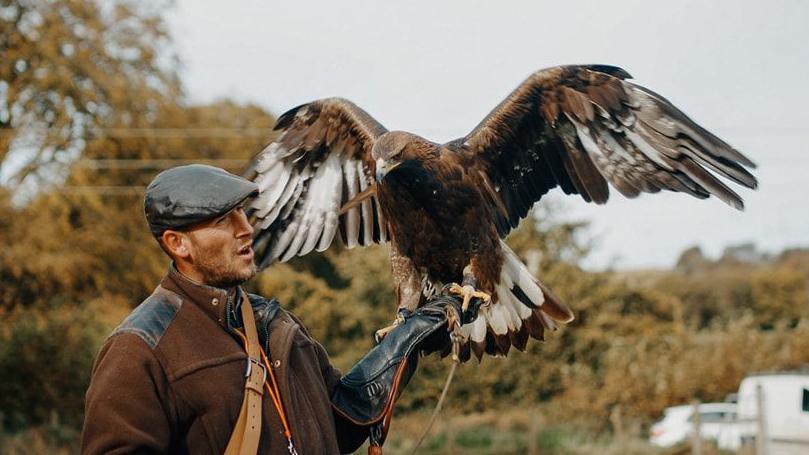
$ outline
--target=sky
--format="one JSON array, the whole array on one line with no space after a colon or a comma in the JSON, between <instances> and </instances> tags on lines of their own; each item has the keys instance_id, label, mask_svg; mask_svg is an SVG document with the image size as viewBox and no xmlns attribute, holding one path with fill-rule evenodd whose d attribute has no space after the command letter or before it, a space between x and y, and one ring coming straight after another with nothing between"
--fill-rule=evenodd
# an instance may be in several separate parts
<instances>
[{"instance_id":1,"label":"sky","mask_svg":"<svg viewBox=\"0 0 809 455\"><path fill-rule=\"evenodd\" d=\"M169 22L183 64L181 75L192 102L207 102L223 98L255 103L277 114L305 102L328 96L341 96L355 102L391 130L407 130L439 143L463 136L534 70L562 64L601 63L621 66L634 76L636 82L663 95L698 122L758 163L759 191L740 189L747 209L740 213L713 198L704 202L682 194L660 193L629 200L614 191L607 205L595 206L557 191L549 198L561 207L559 216L569 220L588 220L596 248L584 264L590 268L614 267L620 269L673 266L681 250L698 244L708 256L717 257L726 245L753 242L769 253L793 246L809 246L809 132L806 128L809 102L809 2L798 0L764 1L678 1L662 2L627 0L595 1L417 1L397 2L319 1L297 2L235 1L179 0Z\"/></svg>"}]
</instances>

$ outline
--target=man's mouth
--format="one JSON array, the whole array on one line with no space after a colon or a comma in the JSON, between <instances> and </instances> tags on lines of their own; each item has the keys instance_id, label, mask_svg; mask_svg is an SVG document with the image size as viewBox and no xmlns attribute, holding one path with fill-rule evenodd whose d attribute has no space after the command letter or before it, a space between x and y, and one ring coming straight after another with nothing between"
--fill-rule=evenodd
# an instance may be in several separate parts
<instances>
[{"instance_id":1,"label":"man's mouth","mask_svg":"<svg viewBox=\"0 0 809 455\"><path fill-rule=\"evenodd\" d=\"M253 254L252 245L248 244L238 250L237 253L240 256L250 259L252 259L254 252Z\"/></svg>"}]
</instances>

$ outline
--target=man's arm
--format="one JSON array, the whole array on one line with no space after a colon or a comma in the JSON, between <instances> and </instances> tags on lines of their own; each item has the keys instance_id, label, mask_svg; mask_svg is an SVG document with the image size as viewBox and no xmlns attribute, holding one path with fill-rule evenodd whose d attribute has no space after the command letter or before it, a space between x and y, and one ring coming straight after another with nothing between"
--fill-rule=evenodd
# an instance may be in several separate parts
<instances>
[{"instance_id":1,"label":"man's arm","mask_svg":"<svg viewBox=\"0 0 809 455\"><path fill-rule=\"evenodd\" d=\"M450 338L446 329L447 309L460 316L460 301L452 297L440 297L429 302L414 313L406 315L404 322L393 329L378 345L373 348L344 375L330 365L326 351L316 343L319 360L332 401L340 450L344 453L353 452L368 438L371 431L377 432L377 439L380 444L385 437L389 416L396 400L415 372L420 354L446 350L450 344Z\"/></svg>"},{"instance_id":2,"label":"man's arm","mask_svg":"<svg viewBox=\"0 0 809 455\"><path fill-rule=\"evenodd\" d=\"M135 334L120 334L108 340L98 355L94 366L90 385L85 398L85 419L81 442L83 454L167 453L170 449L171 429L168 407L168 385L161 367L149 346Z\"/></svg>"},{"instance_id":3,"label":"man's arm","mask_svg":"<svg viewBox=\"0 0 809 455\"><path fill-rule=\"evenodd\" d=\"M369 436L369 429L367 425L358 425L345 418L335 410L334 415L334 419L338 445L341 453L350 453L356 451ZM323 346L315 339L310 334L301 320L291 312L286 312L292 319L297 322L303 331L312 342L316 354L319 367L326 386L327 393L331 396L334 392L340 381L342 374L339 369L335 368L331 363L327 352Z\"/></svg>"}]
</instances>

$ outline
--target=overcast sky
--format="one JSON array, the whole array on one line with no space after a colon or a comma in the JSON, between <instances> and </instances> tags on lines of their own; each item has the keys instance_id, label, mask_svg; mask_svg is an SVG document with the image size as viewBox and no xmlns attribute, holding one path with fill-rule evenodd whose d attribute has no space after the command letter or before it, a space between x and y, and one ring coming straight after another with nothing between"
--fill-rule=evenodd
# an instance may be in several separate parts
<instances>
[{"instance_id":1,"label":"overcast sky","mask_svg":"<svg viewBox=\"0 0 809 455\"><path fill-rule=\"evenodd\" d=\"M276 113L320 97L341 96L352 100L390 129L407 130L439 142L463 136L531 72L546 67L574 63L608 63L628 69L638 83L661 93L686 113L758 163L759 191L741 190L748 209L739 213L715 199L702 201L678 194L645 195L629 201L615 192L606 206L592 206L573 196L558 196L569 219L589 219L599 246L587 263L593 267L612 265L622 268L673 265L680 251L695 244L714 257L728 244L752 241L769 252L796 245L809 246L809 132L806 128L809 102L809 1L535 1L515 2L437 1L377 2L330 1L286 2L180 0L170 22L184 66L182 73L191 100L203 102L225 97L254 102Z\"/></svg>"}]
</instances>

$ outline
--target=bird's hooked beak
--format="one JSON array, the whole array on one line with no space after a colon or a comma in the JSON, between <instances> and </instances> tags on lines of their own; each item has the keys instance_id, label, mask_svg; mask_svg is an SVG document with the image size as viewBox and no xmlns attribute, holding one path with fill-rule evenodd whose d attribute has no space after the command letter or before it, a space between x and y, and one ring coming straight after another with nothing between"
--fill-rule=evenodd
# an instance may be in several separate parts
<instances>
[{"instance_id":1,"label":"bird's hooked beak","mask_svg":"<svg viewBox=\"0 0 809 455\"><path fill-rule=\"evenodd\" d=\"M396 163L390 164L382 158L376 159L376 182L381 183L387 174L394 169L399 166L400 163Z\"/></svg>"}]
</instances>

